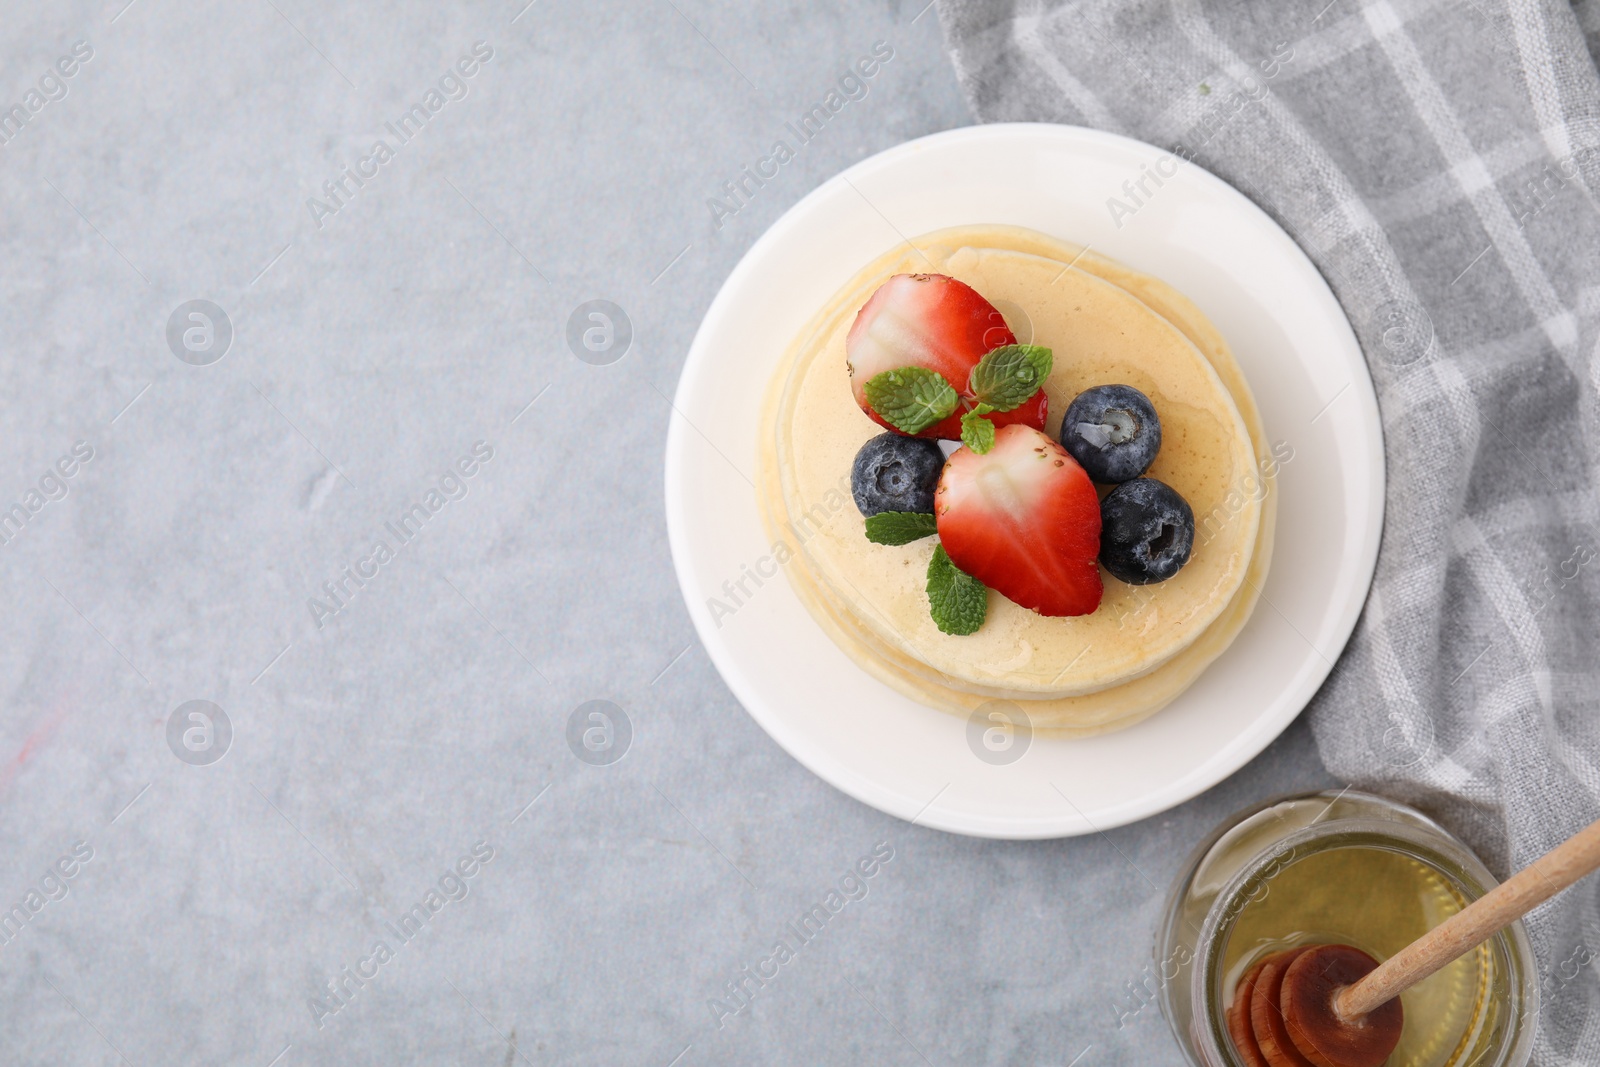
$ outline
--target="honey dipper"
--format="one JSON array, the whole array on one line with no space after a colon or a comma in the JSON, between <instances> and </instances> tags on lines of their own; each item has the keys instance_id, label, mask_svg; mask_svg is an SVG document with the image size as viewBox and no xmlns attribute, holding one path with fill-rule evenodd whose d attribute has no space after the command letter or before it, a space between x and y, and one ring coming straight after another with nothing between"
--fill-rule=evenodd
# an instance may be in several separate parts
<instances>
[{"instance_id":1,"label":"honey dipper","mask_svg":"<svg viewBox=\"0 0 1600 1067\"><path fill-rule=\"evenodd\" d=\"M1365 952L1347 945L1306 945L1273 954L1255 964L1240 980L1224 1021L1245 1067L1380 1067L1397 1045L1404 1025L1400 994L1473 949L1529 911L1600 867L1600 821L1596 821L1380 964Z\"/></svg>"}]
</instances>

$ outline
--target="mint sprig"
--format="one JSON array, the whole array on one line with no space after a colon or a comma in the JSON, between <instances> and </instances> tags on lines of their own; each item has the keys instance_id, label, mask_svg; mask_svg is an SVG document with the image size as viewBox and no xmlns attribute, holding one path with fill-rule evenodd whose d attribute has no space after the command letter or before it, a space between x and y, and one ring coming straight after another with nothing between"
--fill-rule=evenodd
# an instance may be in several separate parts
<instances>
[{"instance_id":1,"label":"mint sprig","mask_svg":"<svg viewBox=\"0 0 1600 1067\"><path fill-rule=\"evenodd\" d=\"M1053 352L1044 346L1013 344L997 348L985 355L969 374L969 391L980 401L996 411L1009 411L1021 405L1043 385L1053 367Z\"/></svg>"},{"instance_id":2,"label":"mint sprig","mask_svg":"<svg viewBox=\"0 0 1600 1067\"><path fill-rule=\"evenodd\" d=\"M957 568L941 544L935 549L928 566L926 587L932 619L941 632L953 635L969 635L977 631L985 620L987 608L987 587L981 582Z\"/></svg>"},{"instance_id":3,"label":"mint sprig","mask_svg":"<svg viewBox=\"0 0 1600 1067\"><path fill-rule=\"evenodd\" d=\"M867 540L877 544L899 546L937 534L936 518L933 514L914 512L885 511L866 517L865 522Z\"/></svg>"},{"instance_id":4,"label":"mint sprig","mask_svg":"<svg viewBox=\"0 0 1600 1067\"><path fill-rule=\"evenodd\" d=\"M878 415L896 429L905 434L915 434L949 416L957 407L959 400L956 390L938 373L921 367L904 367L880 373L867 381L863 387L867 401Z\"/></svg>"},{"instance_id":5,"label":"mint sprig","mask_svg":"<svg viewBox=\"0 0 1600 1067\"><path fill-rule=\"evenodd\" d=\"M961 417L961 441L975 453L985 454L994 446L996 429L992 422L983 416L994 410L989 404L980 403Z\"/></svg>"}]
</instances>

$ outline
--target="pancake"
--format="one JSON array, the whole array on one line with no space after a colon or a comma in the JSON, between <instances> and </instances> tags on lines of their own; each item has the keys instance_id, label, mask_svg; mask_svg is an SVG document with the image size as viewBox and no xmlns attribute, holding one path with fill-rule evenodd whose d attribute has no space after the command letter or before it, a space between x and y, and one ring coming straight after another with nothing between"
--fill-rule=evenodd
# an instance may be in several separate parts
<instances>
[{"instance_id":1,"label":"pancake","mask_svg":"<svg viewBox=\"0 0 1600 1067\"><path fill-rule=\"evenodd\" d=\"M1269 560L1274 499L1256 461L1272 462L1254 402L1221 336L1187 300L1160 282L1045 235L1010 228L977 227L935 233L885 255L845 286L790 349L770 391L761 452L761 497L769 528L795 552L784 568L796 593L836 643L864 668L899 691L939 709L963 715L993 699L1017 700L1037 727L1090 732L1128 724L1168 703L1225 649L1250 615ZM1021 340L1049 345L1057 356L1048 386L1055 430L1066 404L1082 388L1113 381L1130 383L1150 395L1163 419L1164 445L1151 473L1177 488L1196 510L1195 554L1178 577L1156 586L1132 587L1107 578L1105 602L1092 616L1048 620L990 593L990 617L977 635L940 635L928 616L923 577L933 539L897 548L870 544L855 508L836 506L856 447L879 430L853 404L843 364L843 336L861 303L892 273L933 271L959 277L1000 306Z\"/></svg>"}]
</instances>

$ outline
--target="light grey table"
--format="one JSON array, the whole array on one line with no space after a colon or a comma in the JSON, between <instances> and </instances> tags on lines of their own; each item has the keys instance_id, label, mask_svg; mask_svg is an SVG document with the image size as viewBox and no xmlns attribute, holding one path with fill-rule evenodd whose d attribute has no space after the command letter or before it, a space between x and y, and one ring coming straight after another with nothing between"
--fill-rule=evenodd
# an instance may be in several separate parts
<instances>
[{"instance_id":1,"label":"light grey table","mask_svg":"<svg viewBox=\"0 0 1600 1067\"><path fill-rule=\"evenodd\" d=\"M935 15L918 4L736 7L699 0L378 5L256 0L219 4L111 1L8 6L0 31L0 342L3 346L0 560L7 638L0 650L0 905L22 907L0 923L0 1063L33 1065L580 1064L1160 1064L1178 1059L1151 997L1150 938L1170 878L1196 838L1233 809L1270 793L1329 785L1300 724L1244 771L1176 812L1101 836L1031 844L974 841L906 825L847 799L794 763L740 710L695 641L669 566L660 486L669 397L695 326L736 259L779 214L832 172L899 141L970 121L941 50ZM758 968L783 929L876 847L894 857L736 1013L728 986ZM591 699L615 703L632 729L618 762L576 758L567 723ZM620 306L633 333L628 347L577 358L566 337L574 309L599 298ZM834 90L840 106L803 146L786 129ZM877 44L893 53L868 80L839 82ZM794 158L761 165L786 138Z\"/></svg>"}]
</instances>

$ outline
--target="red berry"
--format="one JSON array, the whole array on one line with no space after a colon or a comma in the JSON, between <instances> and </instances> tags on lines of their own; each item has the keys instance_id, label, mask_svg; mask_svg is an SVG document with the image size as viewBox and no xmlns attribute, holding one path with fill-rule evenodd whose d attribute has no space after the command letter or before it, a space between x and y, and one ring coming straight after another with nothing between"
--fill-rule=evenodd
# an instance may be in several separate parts
<instances>
[{"instance_id":1,"label":"red berry","mask_svg":"<svg viewBox=\"0 0 1600 1067\"><path fill-rule=\"evenodd\" d=\"M1097 493L1087 474L1056 441L1029 426L1013 425L998 429L992 449L981 455L964 446L949 457L936 491L935 508L939 540L955 566L1016 603L1046 616L1076 616L1095 612L1103 594L1097 559L1100 537L1100 511Z\"/></svg>"},{"instance_id":2,"label":"red berry","mask_svg":"<svg viewBox=\"0 0 1600 1067\"><path fill-rule=\"evenodd\" d=\"M913 436L953 440L961 440L960 417L977 402L968 389L970 372L986 353L1017 341L1000 312L974 289L959 280L938 274L899 274L880 286L859 312L845 342L853 395L864 412L885 429L897 429L872 410L864 394L864 384L882 372L908 367L922 367L940 374L962 398L955 413ZM1047 401L1042 388L1018 407L986 416L996 427L1019 424L1044 429Z\"/></svg>"}]
</instances>

